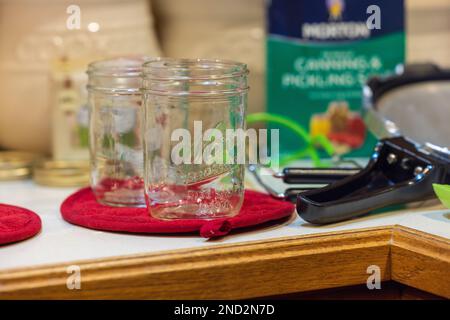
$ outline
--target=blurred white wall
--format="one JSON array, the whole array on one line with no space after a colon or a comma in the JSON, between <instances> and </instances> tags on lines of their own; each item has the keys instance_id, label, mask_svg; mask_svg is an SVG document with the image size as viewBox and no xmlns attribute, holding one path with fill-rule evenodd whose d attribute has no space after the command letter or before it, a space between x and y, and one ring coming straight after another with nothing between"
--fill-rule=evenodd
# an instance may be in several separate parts
<instances>
[{"instance_id":1,"label":"blurred white wall","mask_svg":"<svg viewBox=\"0 0 450 320\"><path fill-rule=\"evenodd\" d=\"M157 21L162 49L165 55L173 57L198 58L213 58L228 59L246 63L250 68L249 83L250 87L249 96L249 112L264 110L265 100L264 90L265 84L264 78L265 62L265 0L153 0L155 14Z\"/></svg>"},{"instance_id":2,"label":"blurred white wall","mask_svg":"<svg viewBox=\"0 0 450 320\"><path fill-rule=\"evenodd\" d=\"M450 0L405 0L407 9L407 62L430 61L449 67L450 67Z\"/></svg>"}]
</instances>

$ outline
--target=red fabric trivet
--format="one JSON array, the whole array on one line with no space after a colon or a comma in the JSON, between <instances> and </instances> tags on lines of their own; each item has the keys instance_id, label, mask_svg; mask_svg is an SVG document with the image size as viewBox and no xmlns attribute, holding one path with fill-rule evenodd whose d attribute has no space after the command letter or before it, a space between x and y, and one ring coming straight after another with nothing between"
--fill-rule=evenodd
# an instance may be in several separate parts
<instances>
[{"instance_id":1,"label":"red fabric trivet","mask_svg":"<svg viewBox=\"0 0 450 320\"><path fill-rule=\"evenodd\" d=\"M254 191L246 191L243 205L239 214L234 217L206 221L197 219L167 221L152 218L146 208L124 208L104 206L97 202L91 189L85 187L70 196L61 204L61 213L64 219L71 223L93 229L101 230L136 233L183 233L199 231L202 237L211 238L225 235L233 229L252 226L289 216L294 212L294 205L288 202L275 200L268 195Z\"/></svg>"},{"instance_id":2,"label":"red fabric trivet","mask_svg":"<svg viewBox=\"0 0 450 320\"><path fill-rule=\"evenodd\" d=\"M0 204L0 245L20 241L31 237L37 234L41 229L41 221L38 215L31 211L23 208L4 204Z\"/></svg>"}]
</instances>

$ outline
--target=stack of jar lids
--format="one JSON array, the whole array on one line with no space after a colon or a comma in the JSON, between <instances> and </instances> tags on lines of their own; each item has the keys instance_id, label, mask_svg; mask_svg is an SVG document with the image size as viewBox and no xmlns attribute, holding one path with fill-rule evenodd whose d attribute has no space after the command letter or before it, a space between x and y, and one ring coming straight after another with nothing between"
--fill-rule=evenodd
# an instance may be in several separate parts
<instances>
[{"instance_id":1,"label":"stack of jar lids","mask_svg":"<svg viewBox=\"0 0 450 320\"><path fill-rule=\"evenodd\" d=\"M13 180L17 180L30 178L32 174L32 170L34 163L38 160L40 156L36 154L24 152L4 151L0 151L0 181Z\"/></svg>"},{"instance_id":2,"label":"stack of jar lids","mask_svg":"<svg viewBox=\"0 0 450 320\"><path fill-rule=\"evenodd\" d=\"M74 187L89 185L89 161L56 160L45 160L40 155L26 152L6 151L0 151L0 181L6 181L28 179L32 177L35 182L42 185L58 187Z\"/></svg>"},{"instance_id":3,"label":"stack of jar lids","mask_svg":"<svg viewBox=\"0 0 450 320\"><path fill-rule=\"evenodd\" d=\"M35 182L42 185L58 187L71 187L84 186L89 184L89 161L82 161L44 160L36 163L33 172L33 178Z\"/></svg>"}]
</instances>

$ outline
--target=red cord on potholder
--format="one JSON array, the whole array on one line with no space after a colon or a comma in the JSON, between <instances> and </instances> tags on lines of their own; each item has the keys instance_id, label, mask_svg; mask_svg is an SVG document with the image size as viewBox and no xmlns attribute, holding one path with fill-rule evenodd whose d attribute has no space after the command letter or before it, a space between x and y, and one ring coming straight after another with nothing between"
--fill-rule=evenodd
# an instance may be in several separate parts
<instances>
[{"instance_id":1,"label":"red cord on potholder","mask_svg":"<svg viewBox=\"0 0 450 320\"><path fill-rule=\"evenodd\" d=\"M151 217L146 208L127 208L111 207L99 204L95 199L93 192L90 188L84 188L70 196L61 204L61 213L64 219L71 223L93 229L100 230L136 233L184 233L198 231L202 237L211 238L225 235L234 229L258 225L266 222L280 219L291 215L295 209L292 203L276 200L265 194L254 191L245 191L244 202L239 214L234 217L211 220L190 219L186 220L161 220Z\"/></svg>"},{"instance_id":2,"label":"red cord on potholder","mask_svg":"<svg viewBox=\"0 0 450 320\"><path fill-rule=\"evenodd\" d=\"M0 204L0 245L20 241L31 237L37 234L41 229L41 221L38 215L31 211L23 208L4 204Z\"/></svg>"}]
</instances>

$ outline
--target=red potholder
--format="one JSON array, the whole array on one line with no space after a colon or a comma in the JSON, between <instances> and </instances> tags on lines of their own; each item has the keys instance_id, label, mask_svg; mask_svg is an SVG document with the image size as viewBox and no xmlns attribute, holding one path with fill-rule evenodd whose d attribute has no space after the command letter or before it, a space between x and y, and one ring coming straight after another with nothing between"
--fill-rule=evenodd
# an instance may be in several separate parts
<instances>
[{"instance_id":1,"label":"red potholder","mask_svg":"<svg viewBox=\"0 0 450 320\"><path fill-rule=\"evenodd\" d=\"M99 204L95 199L93 192L90 188L84 188L70 196L61 204L61 213L64 219L71 223L89 228L100 230L115 231L135 233L183 233L199 231L201 236L207 238L222 236L228 233L233 229L256 225L290 216L295 209L292 203L276 200L265 194L254 191L245 191L244 201L240 213L234 217L211 220L190 219L184 220L162 220L151 217L146 208L131 208L111 207Z\"/></svg>"},{"instance_id":2,"label":"red potholder","mask_svg":"<svg viewBox=\"0 0 450 320\"><path fill-rule=\"evenodd\" d=\"M23 208L4 204L0 204L0 245L20 241L31 237L37 234L41 229L41 221L38 215L31 211Z\"/></svg>"}]
</instances>

